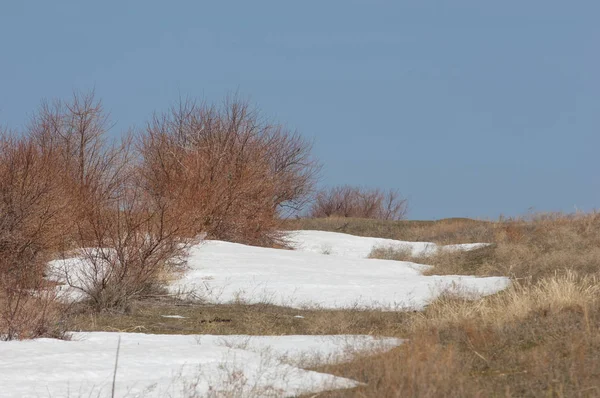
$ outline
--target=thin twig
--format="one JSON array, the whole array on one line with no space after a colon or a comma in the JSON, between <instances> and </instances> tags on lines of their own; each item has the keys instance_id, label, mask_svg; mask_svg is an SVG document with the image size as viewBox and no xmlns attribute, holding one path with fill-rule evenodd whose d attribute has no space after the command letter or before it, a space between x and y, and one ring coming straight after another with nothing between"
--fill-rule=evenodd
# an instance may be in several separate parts
<instances>
[{"instance_id":1,"label":"thin twig","mask_svg":"<svg viewBox=\"0 0 600 398\"><path fill-rule=\"evenodd\" d=\"M115 398L116 375L117 374L118 362L120 347L121 341L121 337L119 334L117 349L115 361L114 371L113 372L112 389L111 398Z\"/></svg>"}]
</instances>

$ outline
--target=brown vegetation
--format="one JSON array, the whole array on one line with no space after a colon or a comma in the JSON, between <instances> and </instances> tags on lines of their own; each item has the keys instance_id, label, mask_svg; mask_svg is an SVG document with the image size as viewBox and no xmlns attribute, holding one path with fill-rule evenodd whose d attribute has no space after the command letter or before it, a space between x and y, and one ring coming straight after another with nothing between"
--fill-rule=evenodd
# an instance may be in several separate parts
<instances>
[{"instance_id":1,"label":"brown vegetation","mask_svg":"<svg viewBox=\"0 0 600 398\"><path fill-rule=\"evenodd\" d=\"M547 215L496 222L459 221L429 224L431 230L426 234L423 225L413 225L412 229L423 236L443 236L441 243L470 243L472 236L463 230L466 223L473 225L481 236L488 236L492 246L469 252L442 251L426 258L407 258L406 253L382 249L371 254L378 258L409 260L435 265L430 274L508 275L512 277L513 286L500 294L474 301L448 296L436 300L421 313L411 313L405 321L401 335L410 339L409 343L393 352L340 365L318 369L368 382L368 386L344 393L333 392L324 396L431 396L598 396L600 381L600 310L598 299L600 291L600 218L597 213L573 215Z\"/></svg>"},{"instance_id":2,"label":"brown vegetation","mask_svg":"<svg viewBox=\"0 0 600 398\"><path fill-rule=\"evenodd\" d=\"M177 233L183 226L185 219L178 216L173 206L143 192L130 149L130 137L126 136L120 143L109 144L106 139L108 120L100 102L94 99L93 94L75 95L70 102L55 102L52 106L44 103L33 119L29 131L29 139L36 145L39 152L54 159L52 180L57 181L61 195L53 195L52 201L67 204L57 216L63 229L60 244L54 247L52 254L57 257L79 256L85 265L76 271L66 267L51 270L53 276L70 287L83 293L96 310L126 306L127 300L145 293L153 287L171 259L175 257L184 249Z\"/></svg>"},{"instance_id":3,"label":"brown vegetation","mask_svg":"<svg viewBox=\"0 0 600 398\"><path fill-rule=\"evenodd\" d=\"M493 241L494 237L493 230L490 226L491 222L461 218L444 219L435 221L405 220L388 221L372 219L332 217L328 218L303 218L286 220L283 226L286 230L319 230L344 233L359 236L367 236L410 241L420 241L444 244L488 242Z\"/></svg>"},{"instance_id":4,"label":"brown vegetation","mask_svg":"<svg viewBox=\"0 0 600 398\"><path fill-rule=\"evenodd\" d=\"M473 302L453 297L444 297L434 302L422 313L412 314L406 322L404 335L411 340L395 351L372 357L359 358L351 363L321 367L317 370L355 378L368 384L352 391L327 393L325 397L351 396L362 397L397 397L404 396L443 397L464 396L497 397L578 396L587 397L598 396L600 379L600 313L597 303L598 281L571 273L567 273L526 286L518 285L498 295Z\"/></svg>"},{"instance_id":5,"label":"brown vegetation","mask_svg":"<svg viewBox=\"0 0 600 398\"><path fill-rule=\"evenodd\" d=\"M52 158L43 153L27 138L15 138L5 133L0 139L0 328L0 339L30 338L44 335L51 332L56 321L56 313L52 311L54 295L49 294L42 278L48 258L48 250L52 248L58 237L56 226L57 216L64 208L51 198L61 191L50 173L54 162Z\"/></svg>"},{"instance_id":6,"label":"brown vegetation","mask_svg":"<svg viewBox=\"0 0 600 398\"><path fill-rule=\"evenodd\" d=\"M472 242L475 233L489 237L494 246L467 253L448 253L420 260L425 263L436 262L433 272L471 273L484 274L507 273L513 276L513 286L501 293L473 301L447 295L433 302L422 312L384 312L376 310L300 310L263 305L188 305L184 303L139 303L129 315L102 314L94 316L79 314L70 319L77 329L143 331L157 333L268 334L367 334L407 338L405 344L389 352L372 356L365 355L347 363L322 366L314 369L358 380L366 384L356 389L321 393L319 397L386 397L409 396L437 397L466 396L494 397L547 396L598 396L600 381L600 258L593 256L600 246L597 235L599 218L597 214L570 216L548 216L496 222L457 220L434 222L388 222L388 226L374 220L345 220L351 228L362 228L364 233L376 236L378 231L424 237L441 237L440 243ZM508 260L512 267L494 269L485 264L493 261L500 267L500 261ZM330 226L338 220L296 220ZM160 314L179 314L185 319L164 319ZM498 254L512 252L514 257L495 258ZM476 232L468 232L468 225L473 226Z\"/></svg>"},{"instance_id":7,"label":"brown vegetation","mask_svg":"<svg viewBox=\"0 0 600 398\"><path fill-rule=\"evenodd\" d=\"M371 334L408 338L408 343L387 353L361 357L347 363L318 367L323 371L358 380L366 384L353 390L324 393L320 397L469 396L600 396L600 214L548 215L494 222L457 219L434 221L396 221L405 205L394 196L385 203L380 193L360 196L358 214L351 211L353 201L340 194L341 212L328 218L289 220L284 223L288 229L317 229L413 241L431 241L441 244L488 242L493 245L469 252L441 251L424 259L391 250L373 251L372 256L432 263L431 274L510 275L514 286L499 294L471 301L448 295L431 303L423 312L405 313L347 310L299 310L264 305L205 306L169 300L150 302L146 296L159 290L166 274L177 269L189 239L204 231L213 237L249 243L273 244L282 208L300 205L309 193L317 167L304 140L282 128L264 123L247 106L234 101L220 108L187 104L154 118L144 134L110 146L105 140L108 123L100 103L91 96L75 96L71 102L42 106L26 132L18 138L4 131L0 143L0 339L18 339L60 335L65 327L86 330L113 330L163 333L280 334ZM57 302L52 284L44 279L48 259L72 256L76 251L89 264L83 276L64 269L65 282L85 292L96 312L81 304L67 311ZM186 319L165 319L161 315L176 312ZM98 311L117 308L128 313ZM384 219L357 219L357 215Z\"/></svg>"},{"instance_id":8,"label":"brown vegetation","mask_svg":"<svg viewBox=\"0 0 600 398\"><path fill-rule=\"evenodd\" d=\"M384 249L376 250L370 255L374 258L379 258L414 261L434 265L433 274L460 274L486 276L497 275L508 276L516 280L526 280L536 281L546 277L552 277L555 272L568 268L584 275L596 275L600 270L600 214L592 213L583 215L551 215L539 216L529 219L516 219L497 222L474 222L474 227L481 238L479 242L491 242L491 246L467 252L451 251L440 251L434 255L423 258L411 258L402 253ZM463 231L464 226L462 222L457 224L454 231L444 226L445 236L441 243L465 243L473 241L471 236ZM433 224L432 228L439 237L439 225Z\"/></svg>"},{"instance_id":9,"label":"brown vegetation","mask_svg":"<svg viewBox=\"0 0 600 398\"><path fill-rule=\"evenodd\" d=\"M140 152L143 159L140 168L145 190L151 195L173 202L179 211L192 219L195 229L191 233L204 232L208 237L236 242L270 246L277 237L278 215L287 208L298 208L308 199L319 166L310 154L311 145L297 134L289 131L279 125L273 125L262 121L257 113L246 103L231 99L219 108L190 102L181 104L167 113L155 116L141 139Z\"/></svg>"},{"instance_id":10,"label":"brown vegetation","mask_svg":"<svg viewBox=\"0 0 600 398\"><path fill-rule=\"evenodd\" d=\"M405 217L407 209L407 201L401 197L398 191L392 190L385 192L378 189L370 189L348 186L339 186L322 190L317 193L316 197L309 210L309 218L316 218L334 217L353 218L358 218L382 220L399 220Z\"/></svg>"},{"instance_id":11,"label":"brown vegetation","mask_svg":"<svg viewBox=\"0 0 600 398\"><path fill-rule=\"evenodd\" d=\"M221 108L188 102L152 119L143 134L126 134L121 140L110 143L106 136L111 125L101 103L90 94L74 94L70 101L44 102L19 138L2 131L0 146L0 304L0 336L13 339L44 335L49 329L49 308L57 305L53 285L43 277L48 276L83 294L94 310L126 308L132 300L159 291L170 273L181 269L187 247L201 235L238 242L272 246L276 241L279 220L286 209L299 209L309 197L319 166L311 155L311 145L299 135L280 126L265 122L244 102L228 99ZM77 256L83 265L73 270L69 262L54 262L52 269L47 269L47 260L67 258Z\"/></svg>"}]
</instances>

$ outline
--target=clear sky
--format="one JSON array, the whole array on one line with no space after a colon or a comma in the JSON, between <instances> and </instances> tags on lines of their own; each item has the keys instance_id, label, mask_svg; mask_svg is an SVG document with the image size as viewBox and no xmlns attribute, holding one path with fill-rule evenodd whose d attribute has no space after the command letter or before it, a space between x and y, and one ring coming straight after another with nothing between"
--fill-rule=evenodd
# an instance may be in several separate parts
<instances>
[{"instance_id":1,"label":"clear sky","mask_svg":"<svg viewBox=\"0 0 600 398\"><path fill-rule=\"evenodd\" d=\"M482 217L525 214L529 211L566 211L600 209L600 2L596 0L410 1L345 0L135 1L24 1L0 2L0 125L16 128L23 125L43 98L66 98L75 90L95 89L116 123L112 133L116 135L134 125L141 126L154 110L164 110L182 95L216 102L233 91L250 100L267 115L315 140L315 153L324 163L321 184L349 184L398 189L410 200L409 218Z\"/></svg>"}]
</instances>

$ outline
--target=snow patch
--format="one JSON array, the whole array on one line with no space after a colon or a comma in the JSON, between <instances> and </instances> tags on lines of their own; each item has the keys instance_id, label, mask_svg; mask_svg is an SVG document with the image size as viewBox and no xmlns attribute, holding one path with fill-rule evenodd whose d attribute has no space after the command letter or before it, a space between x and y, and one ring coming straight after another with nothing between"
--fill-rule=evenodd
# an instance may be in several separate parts
<instances>
[{"instance_id":1,"label":"snow patch","mask_svg":"<svg viewBox=\"0 0 600 398\"><path fill-rule=\"evenodd\" d=\"M211 336L127 334L96 332L92 333L74 333L72 341L48 339L4 342L0 343L0 383L2 387L2 397L79 396L110 397L117 342L120 335L121 342L116 380L116 396L139 397L176 397L203 396L209 393L234 391L240 396L269 396L278 397L291 396L332 389L349 388L359 385L356 381L301 369L292 364L304 358L345 358L343 354L349 345L360 351L377 349L386 350L403 343L401 339L377 339L370 336Z\"/></svg>"},{"instance_id":2,"label":"snow patch","mask_svg":"<svg viewBox=\"0 0 600 398\"><path fill-rule=\"evenodd\" d=\"M471 250L487 244L454 245L438 247L432 243L420 242L404 242L385 239L360 237L344 234L316 231L294 231L289 236L294 238L297 250L270 249L220 241L206 241L191 248L187 260L188 269L176 280L171 282L169 288L172 293L180 296L215 303L264 303L299 308L373 308L389 310L419 310L446 291L476 297L495 293L509 286L509 279L502 277L481 278L472 276L425 276L422 272L433 267L412 262L371 259L365 258L375 245L395 245L409 248L413 254L422 256L435 250ZM60 294L67 299L78 300L82 298L81 289L86 287L88 270L93 268L88 257L52 261L49 265L53 279L64 282L69 275L72 286L62 285ZM323 244L332 252L328 256L320 252Z\"/></svg>"},{"instance_id":3,"label":"snow patch","mask_svg":"<svg viewBox=\"0 0 600 398\"><path fill-rule=\"evenodd\" d=\"M487 243L457 244L453 245L441 246L431 242L416 242L402 241L390 239L356 236L343 233L321 231L301 230L297 231L291 231L286 234L287 243L293 248L298 251L326 254L334 256L357 258L367 258L374 248L391 248L408 252L414 257L422 257L434 254L439 250L460 251L468 251L491 245Z\"/></svg>"},{"instance_id":4,"label":"snow patch","mask_svg":"<svg viewBox=\"0 0 600 398\"><path fill-rule=\"evenodd\" d=\"M481 278L470 276L426 276L421 273L431 266L409 262L333 256L301 251L261 248L219 241L208 241L191 249L188 261L189 270L169 286L172 292L194 292L194 296L215 303L266 303L297 308L377 308L391 310L421 309L441 294L448 291L467 293L472 296L493 294L509 286L509 278L499 277Z\"/></svg>"}]
</instances>

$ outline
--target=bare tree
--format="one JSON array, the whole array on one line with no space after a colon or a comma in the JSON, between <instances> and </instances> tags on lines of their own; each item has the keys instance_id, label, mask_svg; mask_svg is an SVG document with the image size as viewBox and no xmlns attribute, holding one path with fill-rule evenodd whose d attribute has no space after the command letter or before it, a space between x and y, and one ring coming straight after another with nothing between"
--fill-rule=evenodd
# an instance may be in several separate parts
<instances>
[{"instance_id":1,"label":"bare tree","mask_svg":"<svg viewBox=\"0 0 600 398\"><path fill-rule=\"evenodd\" d=\"M59 156L63 165L65 174L63 177L70 178L81 189L93 189L98 182L100 174L111 165L106 156L105 150L106 144L105 135L109 128L108 116L104 112L101 102L94 99L94 92L84 94L74 94L71 102L56 101L51 104L44 102L33 119L30 128L30 133L44 151L51 151Z\"/></svg>"}]
</instances>

